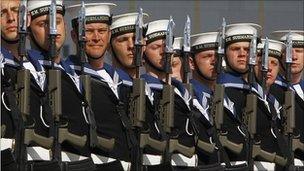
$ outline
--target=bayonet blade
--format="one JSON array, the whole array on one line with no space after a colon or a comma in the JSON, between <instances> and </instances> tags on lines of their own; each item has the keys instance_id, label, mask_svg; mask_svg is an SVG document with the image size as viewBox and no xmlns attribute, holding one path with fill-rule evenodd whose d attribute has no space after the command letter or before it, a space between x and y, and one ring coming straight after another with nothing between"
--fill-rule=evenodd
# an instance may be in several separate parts
<instances>
[{"instance_id":1,"label":"bayonet blade","mask_svg":"<svg viewBox=\"0 0 304 171\"><path fill-rule=\"evenodd\" d=\"M288 63L292 63L292 40L291 33L289 30L289 32L286 39L286 61L284 62Z\"/></svg>"},{"instance_id":2,"label":"bayonet blade","mask_svg":"<svg viewBox=\"0 0 304 171\"><path fill-rule=\"evenodd\" d=\"M167 29L166 36L166 45L165 52L168 53L173 53L173 30L175 26L175 24L171 15L170 17Z\"/></svg>"},{"instance_id":3,"label":"bayonet blade","mask_svg":"<svg viewBox=\"0 0 304 171\"><path fill-rule=\"evenodd\" d=\"M190 43L191 27L191 21L189 16L187 14L187 19L185 23L184 31L183 44L183 51L186 52L190 52Z\"/></svg>"},{"instance_id":4,"label":"bayonet blade","mask_svg":"<svg viewBox=\"0 0 304 171\"><path fill-rule=\"evenodd\" d=\"M262 71L268 71L268 63L269 47L269 42L268 37L266 37L263 51L262 64Z\"/></svg>"},{"instance_id":5,"label":"bayonet blade","mask_svg":"<svg viewBox=\"0 0 304 171\"><path fill-rule=\"evenodd\" d=\"M135 30L136 34L135 32L136 35L135 40L135 45L141 45L143 44L142 40L143 30L143 9L141 8L139 8L139 12L136 20Z\"/></svg>"},{"instance_id":6,"label":"bayonet blade","mask_svg":"<svg viewBox=\"0 0 304 171\"><path fill-rule=\"evenodd\" d=\"M26 32L27 28L27 0L22 0L20 5L19 12L19 20L18 31L21 32Z\"/></svg>"},{"instance_id":7,"label":"bayonet blade","mask_svg":"<svg viewBox=\"0 0 304 171\"><path fill-rule=\"evenodd\" d=\"M250 43L250 50L249 61L249 65L256 65L256 54L257 48L256 50L257 46L257 35L255 31L254 33Z\"/></svg>"},{"instance_id":8,"label":"bayonet blade","mask_svg":"<svg viewBox=\"0 0 304 171\"><path fill-rule=\"evenodd\" d=\"M86 13L84 1L82 1L81 8L79 12L78 21L79 26L78 27L78 35L79 35L78 37L80 41L83 41L85 38L85 31L86 17Z\"/></svg>"},{"instance_id":9,"label":"bayonet blade","mask_svg":"<svg viewBox=\"0 0 304 171\"><path fill-rule=\"evenodd\" d=\"M56 0L52 0L51 3L49 11L49 18L50 34L53 35L57 35L57 31L56 18Z\"/></svg>"},{"instance_id":10,"label":"bayonet blade","mask_svg":"<svg viewBox=\"0 0 304 171\"><path fill-rule=\"evenodd\" d=\"M225 33L226 27L226 22L224 17L222 23L221 32L218 34L220 34L219 38L218 47L218 54L224 55L225 41L225 37L226 31Z\"/></svg>"}]
</instances>

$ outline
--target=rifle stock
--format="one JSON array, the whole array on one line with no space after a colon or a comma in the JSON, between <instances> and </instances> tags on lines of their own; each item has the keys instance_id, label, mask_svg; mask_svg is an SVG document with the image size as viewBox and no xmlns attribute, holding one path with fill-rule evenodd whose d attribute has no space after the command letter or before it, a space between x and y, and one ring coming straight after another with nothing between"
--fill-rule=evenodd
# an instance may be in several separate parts
<instances>
[{"instance_id":1,"label":"rifle stock","mask_svg":"<svg viewBox=\"0 0 304 171\"><path fill-rule=\"evenodd\" d=\"M227 136L219 135L219 140L223 147L225 147L231 151L237 154L240 154L243 149L243 144L239 144L232 142L228 140Z\"/></svg>"},{"instance_id":2,"label":"rifle stock","mask_svg":"<svg viewBox=\"0 0 304 171\"><path fill-rule=\"evenodd\" d=\"M197 143L197 147L211 154L215 151L216 147L215 144L208 143L203 141L199 139L198 139Z\"/></svg>"},{"instance_id":3,"label":"rifle stock","mask_svg":"<svg viewBox=\"0 0 304 171\"><path fill-rule=\"evenodd\" d=\"M297 150L301 150L303 153L304 149L304 143L301 142L299 138L294 138L292 141L292 143L293 151Z\"/></svg>"},{"instance_id":4,"label":"rifle stock","mask_svg":"<svg viewBox=\"0 0 304 171\"><path fill-rule=\"evenodd\" d=\"M32 142L34 142L38 144L38 145L47 149L50 149L51 148L53 143L54 137L46 137L36 134L34 130L32 129L25 129L24 138L24 143L28 145Z\"/></svg>"},{"instance_id":5,"label":"rifle stock","mask_svg":"<svg viewBox=\"0 0 304 171\"><path fill-rule=\"evenodd\" d=\"M86 135L80 136L70 133L67 128L59 128L58 142L61 144L62 143L65 141L69 142L70 143L79 147L84 147L86 143L87 139L87 136Z\"/></svg>"},{"instance_id":6,"label":"rifle stock","mask_svg":"<svg viewBox=\"0 0 304 171\"><path fill-rule=\"evenodd\" d=\"M183 145L178 142L178 139L170 139L169 142L169 153L178 152L184 155L189 158L190 158L194 155L195 149L194 145L193 147L188 147Z\"/></svg>"},{"instance_id":7,"label":"rifle stock","mask_svg":"<svg viewBox=\"0 0 304 171\"><path fill-rule=\"evenodd\" d=\"M97 147L101 149L105 149L110 151L111 150L114 148L115 140L114 138L107 139L107 138L97 136Z\"/></svg>"},{"instance_id":8,"label":"rifle stock","mask_svg":"<svg viewBox=\"0 0 304 171\"><path fill-rule=\"evenodd\" d=\"M149 146L153 148L154 149L158 150L160 152L164 152L164 151L166 147L166 143L165 139L164 141L159 141L155 139L151 138L149 134L142 134L144 133L140 134L140 148L144 148L145 146Z\"/></svg>"}]
</instances>

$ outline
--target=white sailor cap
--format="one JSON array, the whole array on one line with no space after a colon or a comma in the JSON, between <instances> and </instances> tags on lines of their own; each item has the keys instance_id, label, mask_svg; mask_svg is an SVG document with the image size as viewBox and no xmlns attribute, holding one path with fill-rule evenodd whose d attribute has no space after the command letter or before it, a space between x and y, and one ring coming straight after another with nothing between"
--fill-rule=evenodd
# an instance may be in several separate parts
<instances>
[{"instance_id":1,"label":"white sailor cap","mask_svg":"<svg viewBox=\"0 0 304 171\"><path fill-rule=\"evenodd\" d=\"M86 23L105 23L111 26L112 20L111 8L116 6L116 4L112 3L87 3L85 4L86 18ZM73 5L66 8L68 14L69 14L72 21L72 26L73 28L77 27L78 23L78 18L79 12L81 8L81 4L76 4L78 5Z\"/></svg>"},{"instance_id":2,"label":"white sailor cap","mask_svg":"<svg viewBox=\"0 0 304 171\"><path fill-rule=\"evenodd\" d=\"M293 48L294 47L304 47L304 31L302 30L303 31L297 30L290 30L292 41ZM289 33L289 30L278 30L280 31L275 31L270 34L270 37L273 39L278 40L284 42L286 41L288 33Z\"/></svg>"},{"instance_id":3,"label":"white sailor cap","mask_svg":"<svg viewBox=\"0 0 304 171\"><path fill-rule=\"evenodd\" d=\"M147 25L147 31L145 36L147 40L146 41L147 45L148 44L156 40L165 38L168 26L169 20L157 20L155 21L149 22Z\"/></svg>"},{"instance_id":4,"label":"white sailor cap","mask_svg":"<svg viewBox=\"0 0 304 171\"><path fill-rule=\"evenodd\" d=\"M269 55L267 56L272 57L274 57L279 59L279 61L282 57L282 53L285 48L285 44L279 41L274 40L270 39L269 40L268 48L269 52L268 50ZM265 39L261 39L261 43L259 43L257 47L258 55L262 56L262 51L264 47L265 43Z\"/></svg>"},{"instance_id":5,"label":"white sailor cap","mask_svg":"<svg viewBox=\"0 0 304 171\"><path fill-rule=\"evenodd\" d=\"M175 54L180 55L181 55L181 54L183 47L183 37L176 37L175 39L174 37L173 49Z\"/></svg>"},{"instance_id":6,"label":"white sailor cap","mask_svg":"<svg viewBox=\"0 0 304 171\"><path fill-rule=\"evenodd\" d=\"M235 24L231 24L226 26L225 41L226 45L237 42L250 42L252 37L255 32L258 38L260 36L262 28L260 25L252 23L237 23Z\"/></svg>"},{"instance_id":7,"label":"white sailor cap","mask_svg":"<svg viewBox=\"0 0 304 171\"><path fill-rule=\"evenodd\" d=\"M194 54L198 53L202 51L208 50L215 49L218 47L218 32L205 32L207 33L203 33L192 35L191 38L191 50Z\"/></svg>"},{"instance_id":8,"label":"white sailor cap","mask_svg":"<svg viewBox=\"0 0 304 171\"><path fill-rule=\"evenodd\" d=\"M135 26L138 14L139 13L135 12L133 13L129 13L113 16L113 21L111 27L111 36L112 38L122 34L133 32L135 32ZM147 17L148 19L149 15L145 13L143 13L143 22ZM145 29L144 27L143 29Z\"/></svg>"},{"instance_id":9,"label":"white sailor cap","mask_svg":"<svg viewBox=\"0 0 304 171\"><path fill-rule=\"evenodd\" d=\"M34 0L28 0L28 10L31 16L32 20L40 16L44 15L48 15L49 13L49 8L51 4L52 0L38 0L40 1ZM65 8L64 10L63 0L56 0L56 4L57 12L63 15L65 14Z\"/></svg>"}]
</instances>

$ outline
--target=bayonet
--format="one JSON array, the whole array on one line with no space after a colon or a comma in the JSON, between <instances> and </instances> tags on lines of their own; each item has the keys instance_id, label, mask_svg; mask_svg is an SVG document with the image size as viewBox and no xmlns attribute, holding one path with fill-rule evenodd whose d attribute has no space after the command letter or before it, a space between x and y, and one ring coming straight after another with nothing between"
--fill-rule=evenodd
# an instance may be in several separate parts
<instances>
[{"instance_id":1,"label":"bayonet","mask_svg":"<svg viewBox=\"0 0 304 171\"><path fill-rule=\"evenodd\" d=\"M166 45L165 52L168 54L172 54L173 52L173 30L175 26L175 24L173 20L172 16L170 16L169 23L167 28L166 37Z\"/></svg>"},{"instance_id":2,"label":"bayonet","mask_svg":"<svg viewBox=\"0 0 304 171\"><path fill-rule=\"evenodd\" d=\"M218 41L217 59L217 67L216 65L217 74L220 74L222 69L222 61L224 57L225 53L225 42L226 26L226 21L224 17L222 21L221 31L219 32Z\"/></svg>"},{"instance_id":3,"label":"bayonet","mask_svg":"<svg viewBox=\"0 0 304 171\"><path fill-rule=\"evenodd\" d=\"M135 29L135 45L142 46L143 44L143 38L142 40L143 32L143 9L141 8L139 8L139 12L136 20Z\"/></svg>"},{"instance_id":4,"label":"bayonet","mask_svg":"<svg viewBox=\"0 0 304 171\"><path fill-rule=\"evenodd\" d=\"M189 63L190 49L190 43L191 27L191 23L190 18L187 14L187 19L185 23L184 29L183 44L183 71L184 75L183 76L183 81L185 85L186 83L186 87L191 94L192 92L190 84L189 86L190 75L189 77L190 69Z\"/></svg>"},{"instance_id":5,"label":"bayonet","mask_svg":"<svg viewBox=\"0 0 304 171\"><path fill-rule=\"evenodd\" d=\"M57 13L56 9L57 11L56 6L56 0L52 0L51 3L49 11L50 11L49 14L50 12L49 19L50 31L50 35L57 35L57 28L56 17Z\"/></svg>"},{"instance_id":6,"label":"bayonet","mask_svg":"<svg viewBox=\"0 0 304 171\"><path fill-rule=\"evenodd\" d=\"M187 19L185 23L184 30L183 45L183 50L184 52L188 52L189 54L190 50L190 43L191 27L191 21L189 16L187 14Z\"/></svg>"}]
</instances>

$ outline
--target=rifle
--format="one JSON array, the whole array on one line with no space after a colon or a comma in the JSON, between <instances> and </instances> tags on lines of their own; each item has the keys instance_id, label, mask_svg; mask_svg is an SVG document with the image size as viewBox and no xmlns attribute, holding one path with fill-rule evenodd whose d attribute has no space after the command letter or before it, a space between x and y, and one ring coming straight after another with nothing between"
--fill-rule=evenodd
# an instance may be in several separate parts
<instances>
[{"instance_id":1,"label":"rifle","mask_svg":"<svg viewBox=\"0 0 304 171\"><path fill-rule=\"evenodd\" d=\"M243 148L243 144L237 144L233 142L229 141L226 135L227 133L223 132L222 128L223 122L223 115L224 109L223 102L225 89L223 85L218 83L219 81L218 79L215 85L214 95L212 101L212 105L211 109L212 115L213 120L217 134L215 137L216 142L218 139L217 145L225 147L231 151L237 154L241 152ZM217 52L217 57L216 70L218 75L221 74L222 70L222 59L224 58L225 54L225 35L226 23L225 18L223 18L222 27L221 33L220 31L219 34L219 44ZM221 147L220 150L224 150Z\"/></svg>"},{"instance_id":2,"label":"rifle","mask_svg":"<svg viewBox=\"0 0 304 171\"><path fill-rule=\"evenodd\" d=\"M86 39L85 38L86 13L85 6L84 2L82 0L82 5L80 11L79 10L78 23L78 53L80 57L81 61L81 72L80 79L84 89L83 93L85 98L86 104L87 102L86 113L88 114L88 118L90 126L90 146L93 147L97 146L97 147L101 149L109 150L109 151L113 149L115 141L113 138L109 139L102 137L97 136L96 129L96 122L94 116L94 114L90 107L91 105L91 76L87 74L85 74L84 69L84 65L89 62L88 61L86 57L85 50Z\"/></svg>"},{"instance_id":3,"label":"rifle","mask_svg":"<svg viewBox=\"0 0 304 171\"><path fill-rule=\"evenodd\" d=\"M249 146L249 150L247 154L249 168L253 170L254 164L254 158L258 156L260 156L266 160L271 162L272 161L273 161L275 157L275 153L269 153L261 149L260 144L260 142L256 142L255 139L257 119L257 95L252 92L254 81L255 76L254 72L254 68L256 64L256 57L257 37L256 33L254 33L251 39L250 46L250 51L248 67L249 68L248 75L249 93L246 97L246 105L243 119L244 119L243 123L247 126L247 129L249 133L249 138L248 142ZM262 64L262 70L263 76L266 76L268 71L268 38L265 44L263 53ZM263 77L262 83L262 87L265 88L266 86L265 77ZM263 94L263 97L265 97L265 94Z\"/></svg>"},{"instance_id":4,"label":"rifle","mask_svg":"<svg viewBox=\"0 0 304 171\"><path fill-rule=\"evenodd\" d=\"M140 77L140 68L142 65L142 48L143 44L142 40L143 30L143 11L141 7L139 10L135 25L135 54L134 63L136 71L135 77L133 80L132 92L131 92L129 104L129 108L131 123L133 128L137 134L138 135L140 144L139 149L136 149L138 154L137 155L133 160L135 160L134 166L134 170L142 170L141 166L142 164L142 151L144 147L145 146L149 144L150 145L154 145L149 142L148 134L142 136L141 130L145 121L145 109L146 105L145 86L145 81L141 78Z\"/></svg>"},{"instance_id":5,"label":"rifle","mask_svg":"<svg viewBox=\"0 0 304 171\"><path fill-rule=\"evenodd\" d=\"M190 52L191 50L190 45L191 25L191 21L189 16L187 14L187 17L184 28L183 45L182 52L183 58L183 83L184 85L191 95L193 98L193 87L191 83L190 85L190 73L189 58L191 53ZM197 136L199 133L199 132L194 124L193 127L193 129L195 133L196 146L201 149L208 152L209 153L213 153L215 149L215 144L211 144L203 141L198 138ZM189 102L192 103L192 100ZM194 116L190 116L190 118L192 117Z\"/></svg>"},{"instance_id":6,"label":"rifle","mask_svg":"<svg viewBox=\"0 0 304 171\"><path fill-rule=\"evenodd\" d=\"M169 137L168 136L169 141L167 142L167 146L165 150L163 158L163 162L171 162L171 154L175 151L176 151L188 157L192 157L193 154L195 149L194 148L190 148L180 144L177 139L173 139L169 138L171 133L171 131L174 126L174 88L171 84L171 78L170 74L172 73L171 66L171 58L173 54L173 29L175 25L173 21L172 16L170 16L170 18L166 34L166 41L165 54L164 71L166 75L166 78L162 93L162 98L160 101L159 114L160 112L160 119L165 132Z\"/></svg>"},{"instance_id":7,"label":"rifle","mask_svg":"<svg viewBox=\"0 0 304 171\"><path fill-rule=\"evenodd\" d=\"M288 147L288 157L287 164L289 168L289 169L293 169L294 163L294 148L297 146L293 147L293 143L297 142L292 140L294 139L293 133L295 126L295 105L294 107L295 101L295 97L294 93L291 88L291 74L292 54L292 39L290 31L287 36L286 43L286 59L285 63L286 67L286 76L285 74L287 84L287 88L284 94L283 114L284 126L284 134L286 135L288 142L287 141Z\"/></svg>"},{"instance_id":8,"label":"rifle","mask_svg":"<svg viewBox=\"0 0 304 171\"><path fill-rule=\"evenodd\" d=\"M49 103L54 121L51 130L54 137L54 142L52 148L52 159L59 162L61 161L61 142L67 141L74 145L82 147L86 144L86 136L80 136L73 134L69 132L67 127L68 123L60 123L60 116L62 113L62 100L61 93L62 89L61 84L61 71L55 68L55 63L54 61L57 55L56 44L57 29L56 20L56 0L52 0L49 11L49 24L50 28L49 37L49 59L51 62L51 67L48 71L48 89Z\"/></svg>"},{"instance_id":9,"label":"rifle","mask_svg":"<svg viewBox=\"0 0 304 171\"><path fill-rule=\"evenodd\" d=\"M36 134L34 130L35 123L30 115L30 71L23 67L23 60L26 59L27 54L26 53L26 46L27 24L27 1L23 0L20 5L19 12L19 19L18 30L19 38L18 54L20 58L20 68L17 72L16 94L17 96L17 104L19 108L22 119L19 119L16 130L16 146L15 151L18 170L26 170L27 152L26 148L30 143L35 142L40 146L49 149L51 146L53 141L53 137L49 137L49 138Z\"/></svg>"}]
</instances>

